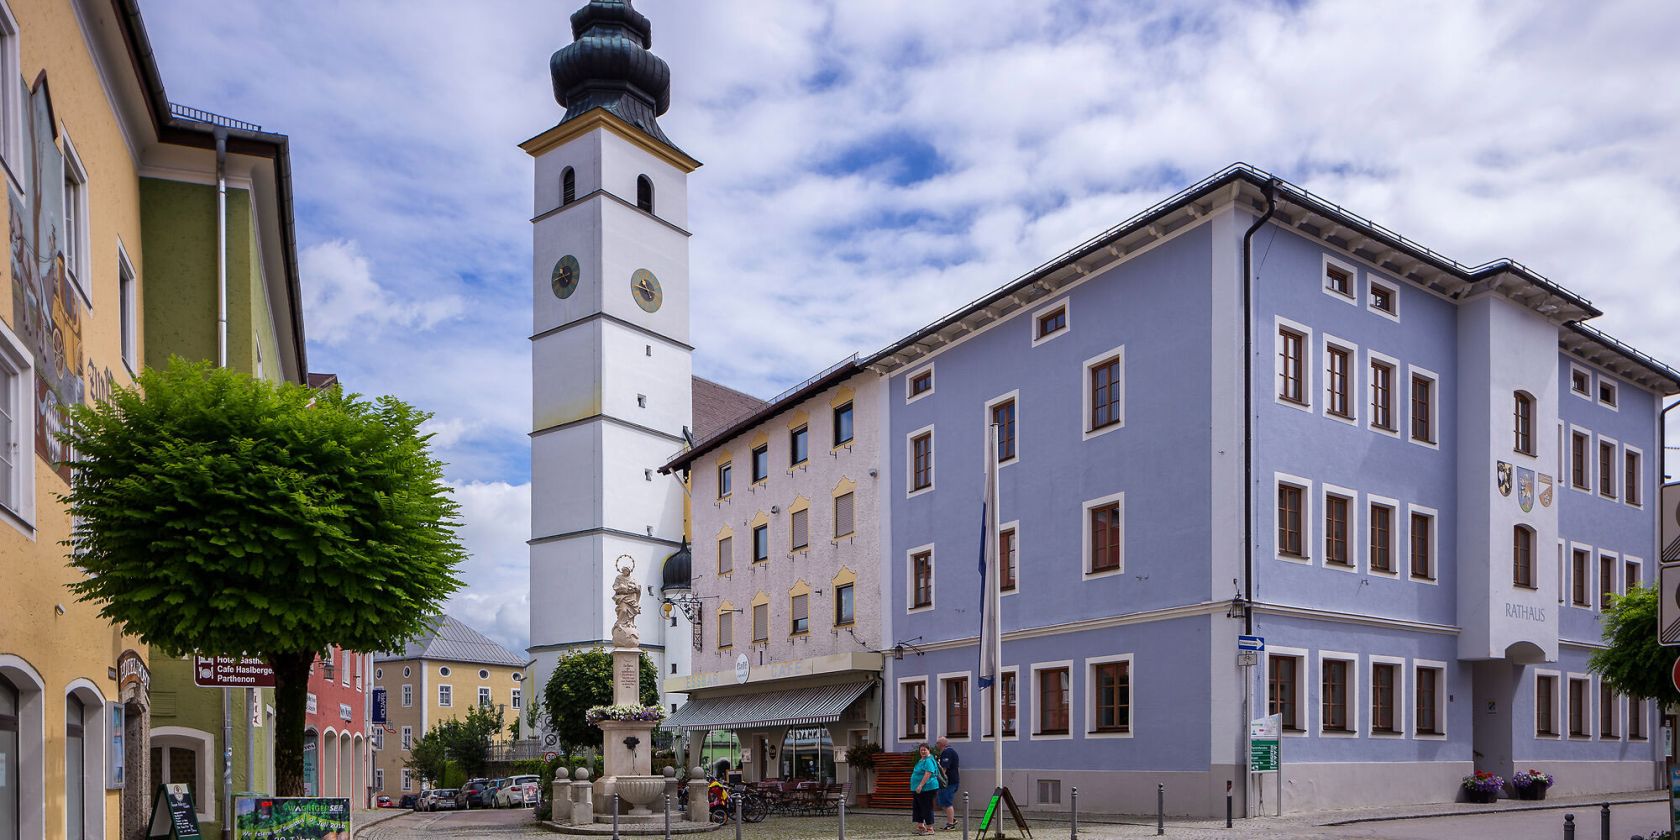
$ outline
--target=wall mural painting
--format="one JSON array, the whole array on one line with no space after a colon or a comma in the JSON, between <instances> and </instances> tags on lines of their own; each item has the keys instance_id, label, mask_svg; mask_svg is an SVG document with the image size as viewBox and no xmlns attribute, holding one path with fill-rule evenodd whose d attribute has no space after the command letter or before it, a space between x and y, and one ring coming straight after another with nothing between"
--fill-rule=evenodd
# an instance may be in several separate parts
<instances>
[{"instance_id":1,"label":"wall mural painting","mask_svg":"<svg viewBox=\"0 0 1680 840\"><path fill-rule=\"evenodd\" d=\"M27 93L24 133L28 153L21 178L26 196L9 187L11 269L14 330L32 352L35 366L35 450L68 482L70 474L66 448L55 435L63 426L63 406L82 402L86 391L82 372L93 368L83 356L82 340L83 304L68 275L62 241L66 227L64 202L65 160L57 146L51 102L44 73Z\"/></svg>"}]
</instances>

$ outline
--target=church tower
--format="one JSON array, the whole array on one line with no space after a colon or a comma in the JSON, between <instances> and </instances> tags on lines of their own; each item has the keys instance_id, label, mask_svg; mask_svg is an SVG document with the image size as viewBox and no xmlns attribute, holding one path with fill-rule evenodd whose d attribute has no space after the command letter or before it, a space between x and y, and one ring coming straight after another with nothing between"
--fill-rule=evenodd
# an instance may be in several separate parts
<instances>
[{"instance_id":1,"label":"church tower","mask_svg":"<svg viewBox=\"0 0 1680 840\"><path fill-rule=\"evenodd\" d=\"M532 537L530 541L530 654L534 660L524 695L536 703L558 658L572 650L611 646L613 580L621 556L631 557L644 592L639 641L665 676L676 663L686 673L691 631L678 610L665 618L659 606L663 564L684 546L684 490L678 479L657 469L684 446L691 424L691 360L686 177L701 164L673 145L656 121L669 107L670 69L651 52L651 23L626 0L592 0L570 17L574 42L554 53L550 63L554 95L566 112L557 125L520 145L535 159L533 301Z\"/></svg>"}]
</instances>

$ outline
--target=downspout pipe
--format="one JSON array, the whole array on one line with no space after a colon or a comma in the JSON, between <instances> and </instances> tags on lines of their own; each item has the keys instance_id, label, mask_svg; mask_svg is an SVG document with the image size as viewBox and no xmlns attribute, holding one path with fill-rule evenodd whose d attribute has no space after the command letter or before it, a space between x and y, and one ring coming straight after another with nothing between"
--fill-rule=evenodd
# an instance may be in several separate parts
<instances>
[{"instance_id":1,"label":"downspout pipe","mask_svg":"<svg viewBox=\"0 0 1680 840\"><path fill-rule=\"evenodd\" d=\"M1244 233L1242 251L1242 307L1244 322L1243 364L1244 444L1244 545L1243 586L1245 634L1253 634L1253 600L1255 533L1254 510L1254 401L1253 392L1254 324L1253 301L1254 272L1252 246L1254 236L1272 218L1276 210L1276 179L1271 179L1263 186L1266 210Z\"/></svg>"},{"instance_id":2,"label":"downspout pipe","mask_svg":"<svg viewBox=\"0 0 1680 840\"><path fill-rule=\"evenodd\" d=\"M227 233L226 213L227 209L226 161L228 133L225 127L217 126L214 131L216 159L217 187L217 218L216 222L217 244L217 367L226 367L228 363L228 326Z\"/></svg>"}]
</instances>

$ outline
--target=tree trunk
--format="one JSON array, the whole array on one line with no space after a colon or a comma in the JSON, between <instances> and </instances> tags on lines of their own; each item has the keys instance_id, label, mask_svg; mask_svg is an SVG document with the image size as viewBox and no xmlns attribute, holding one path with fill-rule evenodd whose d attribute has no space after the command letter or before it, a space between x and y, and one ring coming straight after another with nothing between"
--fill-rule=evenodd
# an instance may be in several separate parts
<instances>
[{"instance_id":1,"label":"tree trunk","mask_svg":"<svg viewBox=\"0 0 1680 840\"><path fill-rule=\"evenodd\" d=\"M276 784L276 795L283 797L301 797L306 795L303 754L305 738L308 680L315 658L313 653L270 654L267 658L276 675L274 753Z\"/></svg>"}]
</instances>

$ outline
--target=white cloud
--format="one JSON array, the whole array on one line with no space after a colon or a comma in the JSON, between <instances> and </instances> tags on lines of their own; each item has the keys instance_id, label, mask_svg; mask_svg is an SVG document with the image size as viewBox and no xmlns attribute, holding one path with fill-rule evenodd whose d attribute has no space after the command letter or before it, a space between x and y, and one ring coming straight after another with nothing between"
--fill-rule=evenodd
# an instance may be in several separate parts
<instances>
[{"instance_id":1,"label":"white cloud","mask_svg":"<svg viewBox=\"0 0 1680 840\"><path fill-rule=\"evenodd\" d=\"M461 507L462 527L458 534L470 557L458 573L468 586L452 598L447 611L521 655L528 643L529 619L527 545L530 526L530 483L513 485L505 482L474 482L452 485L454 497Z\"/></svg>"},{"instance_id":2,"label":"white cloud","mask_svg":"<svg viewBox=\"0 0 1680 840\"><path fill-rule=\"evenodd\" d=\"M429 330L462 310L461 298L452 294L415 300L394 292L374 279L370 261L363 255L357 243L345 240L330 240L304 248L299 261L305 300L305 321L310 339L334 346L354 337L368 338L394 328Z\"/></svg>"}]
</instances>

